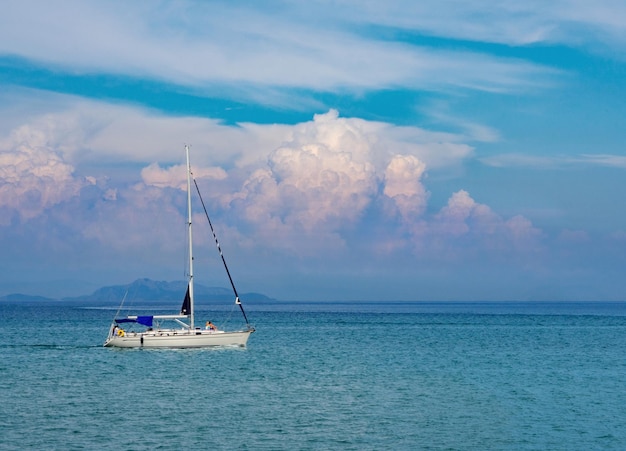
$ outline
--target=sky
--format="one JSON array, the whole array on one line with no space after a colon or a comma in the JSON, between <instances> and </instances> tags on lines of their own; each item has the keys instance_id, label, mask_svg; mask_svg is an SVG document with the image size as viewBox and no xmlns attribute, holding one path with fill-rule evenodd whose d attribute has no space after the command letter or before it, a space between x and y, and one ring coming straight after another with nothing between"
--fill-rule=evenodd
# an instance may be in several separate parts
<instances>
[{"instance_id":1,"label":"sky","mask_svg":"<svg viewBox=\"0 0 626 451\"><path fill-rule=\"evenodd\" d=\"M0 294L19 293L57 297L83 295L103 286L129 283L138 278L181 281L185 276L186 200L184 146L190 144L193 171L239 292L259 292L281 300L452 301L625 301L626 297L626 2L609 0L499 1L329 1L63 1L4 0L0 16ZM200 205L194 209L195 280L206 286L229 286Z\"/></svg>"}]
</instances>

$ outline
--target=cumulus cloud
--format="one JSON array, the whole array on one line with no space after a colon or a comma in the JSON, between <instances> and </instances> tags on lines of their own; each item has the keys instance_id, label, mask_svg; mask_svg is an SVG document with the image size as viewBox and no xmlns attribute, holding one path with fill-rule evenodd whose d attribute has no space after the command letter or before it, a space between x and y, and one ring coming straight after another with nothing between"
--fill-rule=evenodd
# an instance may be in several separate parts
<instances>
[{"instance_id":1,"label":"cumulus cloud","mask_svg":"<svg viewBox=\"0 0 626 451\"><path fill-rule=\"evenodd\" d=\"M520 215L507 219L503 218L486 205L477 203L466 190L460 190L450 197L446 206L441 209L435 216L430 226L431 233L440 239L453 238L453 239L466 238L472 240L471 246L489 250L512 250L525 252L539 250L542 234L541 230L533 226L530 220Z\"/></svg>"},{"instance_id":2,"label":"cumulus cloud","mask_svg":"<svg viewBox=\"0 0 626 451\"><path fill-rule=\"evenodd\" d=\"M361 254L369 257L411 252L434 259L472 249L529 251L536 248L542 234L524 217L503 218L462 190L452 194L447 204L437 212L430 205L425 182L427 171L458 165L473 152L459 135L340 116L335 110L313 116L313 120L292 125L241 124L235 128L199 118L192 127L180 118L168 119L148 111L93 103L94 109L81 101L58 112L48 112L15 129L3 140L0 167L2 176L0 213L6 227L15 217L41 228L40 234L50 239L50 229L55 230L56 244L69 239L81 242L82 249L101 247L99 253L139 252L155 261L171 256L179 247L171 232L184 223L185 167L171 160L184 161L183 146L170 136L177 125L195 134L198 141L229 142L224 153L208 151L200 144L192 148L192 166L212 217L228 237L226 241L252 252L282 253L291 257L320 257L330 250L337 255L350 255L357 241ZM115 156L127 165L127 176L121 180L77 173L109 163ZM139 136L119 138L123 121L129 120L150 139L143 143ZM361 240L365 231L375 231L377 239ZM201 234L196 243L206 244ZM162 143L172 141L170 150ZM244 150L253 145L250 155Z\"/></svg>"},{"instance_id":3,"label":"cumulus cloud","mask_svg":"<svg viewBox=\"0 0 626 451\"><path fill-rule=\"evenodd\" d=\"M17 212L22 220L33 218L46 209L76 195L82 187L90 183L87 179L74 176L74 167L66 162L60 152L48 144L45 134L38 130L34 130L27 126L23 126L16 130L8 139L3 141L0 150L0 207Z\"/></svg>"},{"instance_id":4,"label":"cumulus cloud","mask_svg":"<svg viewBox=\"0 0 626 451\"><path fill-rule=\"evenodd\" d=\"M74 210L72 220L78 223L78 227L66 223L66 227L76 227L77 235L89 242L106 246L107 251L114 250L123 255L130 252L136 260L135 253L139 252L142 259L148 258L157 261L181 251L180 241L184 238L184 219L185 208L184 197L180 191L146 185L138 183L117 190L114 197L107 196L111 189L100 189L91 194L82 192L80 198L72 205L67 205L64 210Z\"/></svg>"},{"instance_id":5,"label":"cumulus cloud","mask_svg":"<svg viewBox=\"0 0 626 451\"><path fill-rule=\"evenodd\" d=\"M508 233L515 248L522 250L529 250L533 251L537 249L538 241L542 236L541 230L533 226L532 222L527 218L521 215L517 215L506 221L505 225L507 233Z\"/></svg>"},{"instance_id":6,"label":"cumulus cloud","mask_svg":"<svg viewBox=\"0 0 626 451\"><path fill-rule=\"evenodd\" d=\"M476 203L470 196L468 192L462 190L453 194L448 201L448 203L435 218L435 232L445 235L460 236L469 232L469 226L467 221L474 212L485 215L485 211L480 212Z\"/></svg>"},{"instance_id":7,"label":"cumulus cloud","mask_svg":"<svg viewBox=\"0 0 626 451\"><path fill-rule=\"evenodd\" d=\"M393 200L400 214L405 221L410 222L414 221L422 214L426 207L428 194L421 182L421 178L424 173L426 168L425 164L415 157L411 155L396 155L392 159L386 169L384 178L385 182L383 193Z\"/></svg>"},{"instance_id":8,"label":"cumulus cloud","mask_svg":"<svg viewBox=\"0 0 626 451\"><path fill-rule=\"evenodd\" d=\"M184 116L169 116L150 109L91 100L74 96L27 89L21 89L10 95L0 92L0 144L3 149L9 149L17 143L23 141L30 142L36 135L79 171L84 167L115 166L117 171L123 171L131 164L143 166L155 161L168 166L184 161L184 144L188 143L191 147L192 163L195 167L240 166L256 165L267 162L267 155L291 135L291 126L279 124L265 125L246 123L235 126L228 126L215 119ZM32 102L33 97L39 100L28 110L22 111L21 106Z\"/></svg>"},{"instance_id":9,"label":"cumulus cloud","mask_svg":"<svg viewBox=\"0 0 626 451\"><path fill-rule=\"evenodd\" d=\"M420 157L429 146L424 132L417 143L404 139L421 133L402 130L379 123L339 117L335 110L316 116L313 121L294 125L290 138L268 156L267 165L252 172L242 184L242 188L223 206L234 208L256 232L267 238L266 242L277 245L270 237L280 237L280 244L296 253L315 236L316 247L344 245L350 234L350 226L361 225L367 211L381 224L387 224L386 236L377 236L378 251L394 252L403 247L435 251L443 246L451 249L462 244L494 251L511 250L524 252L538 249L542 234L529 220L521 216L503 218L486 205L478 203L464 190L453 193L445 206L437 214L428 213L429 193L423 182L428 166ZM448 145L454 154L455 142L435 142L438 147Z\"/></svg>"},{"instance_id":10,"label":"cumulus cloud","mask_svg":"<svg viewBox=\"0 0 626 451\"><path fill-rule=\"evenodd\" d=\"M177 188L182 190L186 190L187 182L187 169L186 165L175 165L165 169L160 167L158 163L153 163L141 170L141 178L146 185L155 186L160 188L169 187ZM192 168L192 172L195 179L209 178L211 179L220 180L227 177L226 171L221 168Z\"/></svg>"},{"instance_id":11,"label":"cumulus cloud","mask_svg":"<svg viewBox=\"0 0 626 451\"><path fill-rule=\"evenodd\" d=\"M246 219L260 227L284 231L289 228L308 233L324 231L334 231L355 222L368 206L378 190L378 181L375 167L371 160L371 147L368 134L355 123L347 119L338 118L336 110L326 114L316 115L313 121L296 125L293 131L292 139L276 149L269 155L267 167L255 171L245 182L241 191L235 197L236 205L243 209Z\"/></svg>"}]
</instances>

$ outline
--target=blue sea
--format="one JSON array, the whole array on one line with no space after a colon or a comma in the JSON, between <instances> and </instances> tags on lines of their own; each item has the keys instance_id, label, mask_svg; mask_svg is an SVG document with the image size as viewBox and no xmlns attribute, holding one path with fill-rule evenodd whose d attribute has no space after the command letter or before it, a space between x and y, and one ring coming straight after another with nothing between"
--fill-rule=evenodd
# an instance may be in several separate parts
<instances>
[{"instance_id":1,"label":"blue sea","mask_svg":"<svg viewBox=\"0 0 626 451\"><path fill-rule=\"evenodd\" d=\"M257 329L244 349L170 350L114 349L101 347L116 309L42 305L0 305L0 449L111 449L128 450L213 449L244 450L586 450L626 450L626 303L291 303L247 305L248 317ZM196 316L219 323L225 312L200 310Z\"/></svg>"}]
</instances>

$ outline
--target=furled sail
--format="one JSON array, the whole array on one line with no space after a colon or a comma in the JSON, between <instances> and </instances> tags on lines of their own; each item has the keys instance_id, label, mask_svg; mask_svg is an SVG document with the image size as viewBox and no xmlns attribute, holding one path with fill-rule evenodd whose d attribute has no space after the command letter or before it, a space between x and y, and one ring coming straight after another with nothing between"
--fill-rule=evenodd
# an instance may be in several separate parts
<instances>
[{"instance_id":1,"label":"furled sail","mask_svg":"<svg viewBox=\"0 0 626 451\"><path fill-rule=\"evenodd\" d=\"M190 296L189 285L188 285L185 297L183 303L181 307L181 312L179 312L183 315L188 315L190 312L191 305L190 307L191 300Z\"/></svg>"}]
</instances>

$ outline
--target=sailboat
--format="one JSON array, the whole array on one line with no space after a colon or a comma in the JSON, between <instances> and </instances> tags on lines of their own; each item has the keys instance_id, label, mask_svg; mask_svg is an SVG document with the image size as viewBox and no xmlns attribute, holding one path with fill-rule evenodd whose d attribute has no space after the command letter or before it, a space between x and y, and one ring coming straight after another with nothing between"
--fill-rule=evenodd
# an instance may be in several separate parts
<instances>
[{"instance_id":1,"label":"sailboat","mask_svg":"<svg viewBox=\"0 0 626 451\"><path fill-rule=\"evenodd\" d=\"M234 293L235 301L244 317L246 327L240 330L219 330L208 321L205 328L195 326L192 227L191 196L191 188L192 174L189 155L189 146L185 145L187 173L187 194L188 254L189 258L188 267L188 279L187 290L179 313L170 315L132 315L121 318L115 318L110 327L104 346L109 347L134 348L201 348L219 346L246 346L249 336L255 330L249 323L226 263L205 206L200 195L201 201L223 263ZM135 325L143 326L143 330L134 332ZM168 323L173 325L169 327L161 327ZM124 329L128 325L132 326L128 331ZM194 186L199 189L194 178Z\"/></svg>"}]
</instances>

